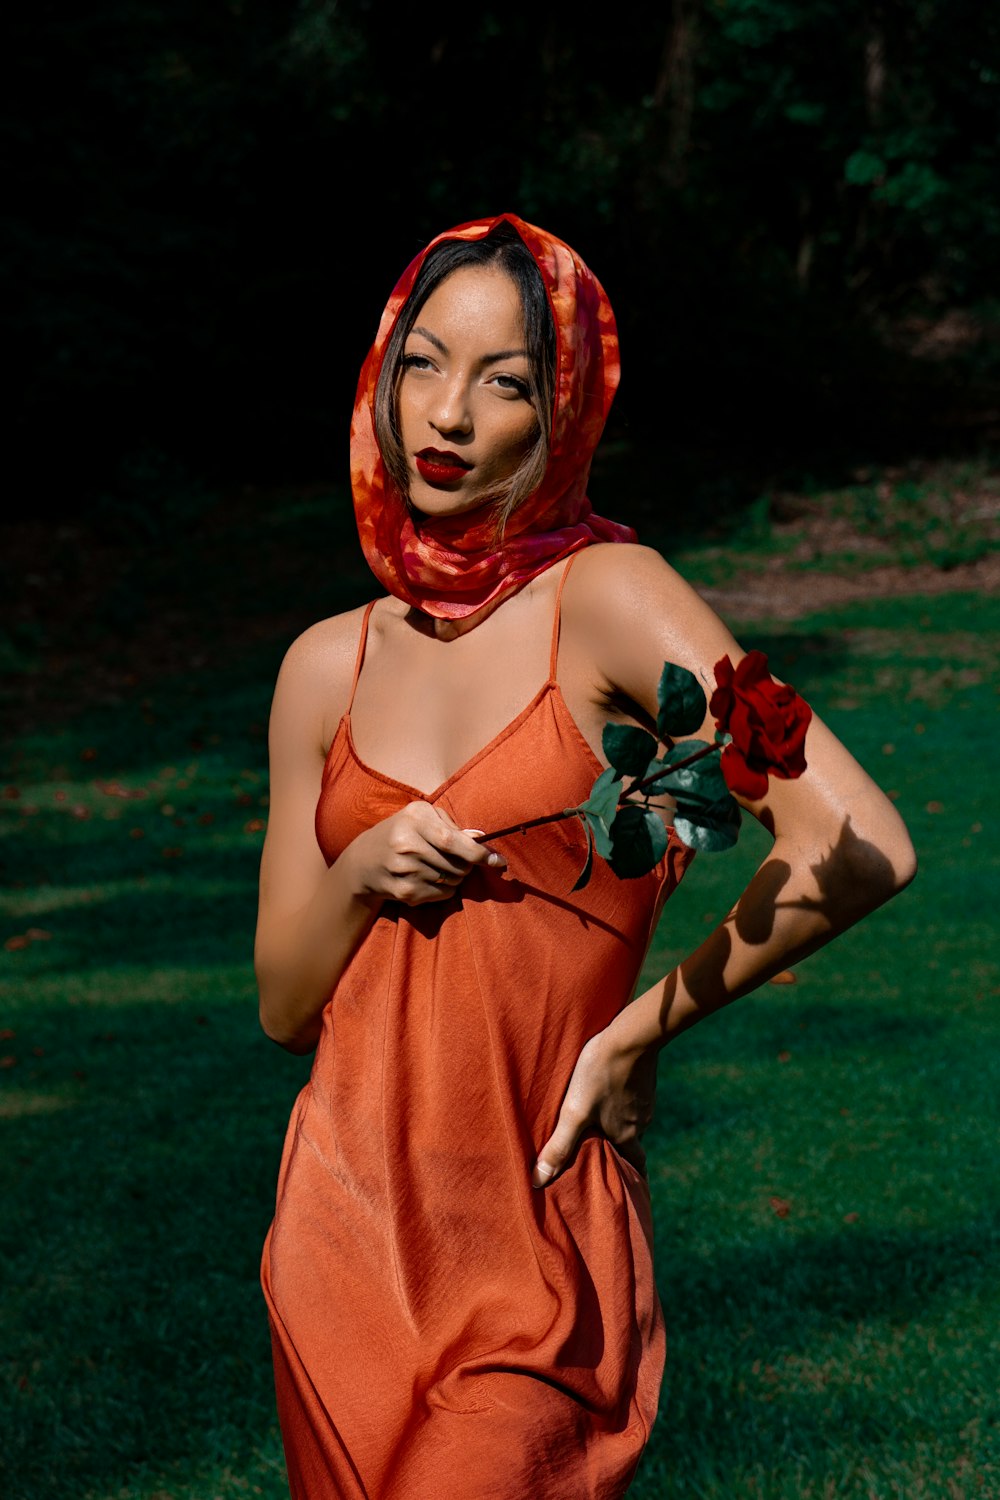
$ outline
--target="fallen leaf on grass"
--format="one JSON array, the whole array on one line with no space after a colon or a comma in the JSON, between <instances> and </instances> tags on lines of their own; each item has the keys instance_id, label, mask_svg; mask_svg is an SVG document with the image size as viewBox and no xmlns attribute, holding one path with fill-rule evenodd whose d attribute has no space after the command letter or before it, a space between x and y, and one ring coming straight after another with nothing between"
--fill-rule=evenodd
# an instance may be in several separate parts
<instances>
[{"instance_id":1,"label":"fallen leaf on grass","mask_svg":"<svg viewBox=\"0 0 1000 1500\"><path fill-rule=\"evenodd\" d=\"M259 818L255 818L249 820L244 826L244 831L248 833L254 833L262 831L266 826L265 821Z\"/></svg>"},{"instance_id":2,"label":"fallen leaf on grass","mask_svg":"<svg viewBox=\"0 0 1000 1500\"><path fill-rule=\"evenodd\" d=\"M33 927L20 934L15 934L4 941L4 948L9 951L17 951L27 948L34 941L46 941L52 939L52 933L45 929Z\"/></svg>"},{"instance_id":3,"label":"fallen leaf on grass","mask_svg":"<svg viewBox=\"0 0 1000 1500\"><path fill-rule=\"evenodd\" d=\"M7 799L15 800L20 798L21 794L19 789L15 786L8 786L4 788L3 796Z\"/></svg>"},{"instance_id":4,"label":"fallen leaf on grass","mask_svg":"<svg viewBox=\"0 0 1000 1500\"><path fill-rule=\"evenodd\" d=\"M783 1218L788 1217L791 1207L790 1201L772 1195L769 1199L769 1205L776 1217Z\"/></svg>"},{"instance_id":5,"label":"fallen leaf on grass","mask_svg":"<svg viewBox=\"0 0 1000 1500\"><path fill-rule=\"evenodd\" d=\"M148 796L147 788L128 788L118 780L104 781L97 780L94 784L99 791L106 796L124 799L142 799Z\"/></svg>"},{"instance_id":6,"label":"fallen leaf on grass","mask_svg":"<svg viewBox=\"0 0 1000 1500\"><path fill-rule=\"evenodd\" d=\"M15 1055L6 1055L1 1057L0 1058L0 1068L8 1069L16 1065L17 1060Z\"/></svg>"},{"instance_id":7,"label":"fallen leaf on grass","mask_svg":"<svg viewBox=\"0 0 1000 1500\"><path fill-rule=\"evenodd\" d=\"M790 1061L791 1057L791 1052L784 1050L777 1053L777 1060L781 1063L786 1063Z\"/></svg>"},{"instance_id":8,"label":"fallen leaf on grass","mask_svg":"<svg viewBox=\"0 0 1000 1500\"><path fill-rule=\"evenodd\" d=\"M14 1029L10 1028L0 1029L0 1041L8 1041L14 1039L16 1033Z\"/></svg>"},{"instance_id":9,"label":"fallen leaf on grass","mask_svg":"<svg viewBox=\"0 0 1000 1500\"><path fill-rule=\"evenodd\" d=\"M843 1217L845 1223L854 1223L858 1221L860 1217L860 1213L853 1211L845 1214Z\"/></svg>"},{"instance_id":10,"label":"fallen leaf on grass","mask_svg":"<svg viewBox=\"0 0 1000 1500\"><path fill-rule=\"evenodd\" d=\"M787 985L797 983L797 977L793 971L789 970L784 970L772 976L769 982L776 985Z\"/></svg>"}]
</instances>

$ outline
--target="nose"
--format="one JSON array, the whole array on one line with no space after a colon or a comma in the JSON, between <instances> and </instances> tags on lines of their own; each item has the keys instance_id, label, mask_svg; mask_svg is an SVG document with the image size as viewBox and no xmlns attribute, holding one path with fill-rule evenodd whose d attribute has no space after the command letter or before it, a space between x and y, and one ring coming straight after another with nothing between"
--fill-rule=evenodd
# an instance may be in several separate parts
<instances>
[{"instance_id":1,"label":"nose","mask_svg":"<svg viewBox=\"0 0 1000 1500\"><path fill-rule=\"evenodd\" d=\"M456 378L451 380L446 380L438 387L429 414L430 425L442 434L469 434L472 429L472 415L467 384L464 380Z\"/></svg>"}]
</instances>

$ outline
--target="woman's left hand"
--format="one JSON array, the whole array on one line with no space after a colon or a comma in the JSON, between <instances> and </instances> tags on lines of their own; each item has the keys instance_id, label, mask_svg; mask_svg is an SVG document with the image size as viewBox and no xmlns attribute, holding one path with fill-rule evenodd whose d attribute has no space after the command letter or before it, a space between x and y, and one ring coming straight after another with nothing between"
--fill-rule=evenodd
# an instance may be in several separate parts
<instances>
[{"instance_id":1,"label":"woman's left hand","mask_svg":"<svg viewBox=\"0 0 1000 1500\"><path fill-rule=\"evenodd\" d=\"M623 1045L613 1024L584 1045L569 1083L553 1133L540 1152L531 1179L535 1188L549 1186L572 1160L581 1136L588 1130L599 1130L625 1159L645 1174L645 1156L640 1137L652 1118L656 1081L657 1049L638 1050Z\"/></svg>"}]
</instances>

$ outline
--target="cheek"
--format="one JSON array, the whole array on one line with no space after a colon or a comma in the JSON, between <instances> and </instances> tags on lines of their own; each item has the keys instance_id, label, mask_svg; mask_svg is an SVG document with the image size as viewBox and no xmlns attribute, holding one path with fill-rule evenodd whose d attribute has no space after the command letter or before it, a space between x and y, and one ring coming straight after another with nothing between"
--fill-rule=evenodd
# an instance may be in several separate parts
<instances>
[{"instance_id":1,"label":"cheek","mask_svg":"<svg viewBox=\"0 0 1000 1500\"><path fill-rule=\"evenodd\" d=\"M538 425L532 412L523 417L520 413L504 425L504 431L498 442L498 448L502 449L504 458L508 461L515 463L520 462L536 441L538 433Z\"/></svg>"},{"instance_id":2,"label":"cheek","mask_svg":"<svg viewBox=\"0 0 1000 1500\"><path fill-rule=\"evenodd\" d=\"M414 403L411 391L401 384L397 392L395 404L396 408L396 420L399 431L403 433L414 418Z\"/></svg>"}]
</instances>

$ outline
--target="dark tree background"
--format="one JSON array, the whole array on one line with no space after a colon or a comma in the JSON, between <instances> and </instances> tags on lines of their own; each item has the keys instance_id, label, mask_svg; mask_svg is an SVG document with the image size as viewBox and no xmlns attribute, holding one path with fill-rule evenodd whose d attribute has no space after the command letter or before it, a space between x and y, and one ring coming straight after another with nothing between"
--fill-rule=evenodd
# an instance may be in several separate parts
<instances>
[{"instance_id":1,"label":"dark tree background","mask_svg":"<svg viewBox=\"0 0 1000 1500\"><path fill-rule=\"evenodd\" d=\"M603 278L620 319L625 377L611 436L667 496L759 478L991 439L996 433L1000 240L1000 9L974 0L676 0L604 11L600 28L541 6L392 6L372 0L95 0L90 6L21 5L9 23L15 74L0 103L13 176L4 204L9 366L15 374L14 445L21 503L37 512L74 513L112 491L131 503L172 474L216 484L343 478L353 383L389 288L411 255L440 228L485 213L513 210L570 240ZM934 339L960 308L963 337Z\"/></svg>"}]
</instances>

